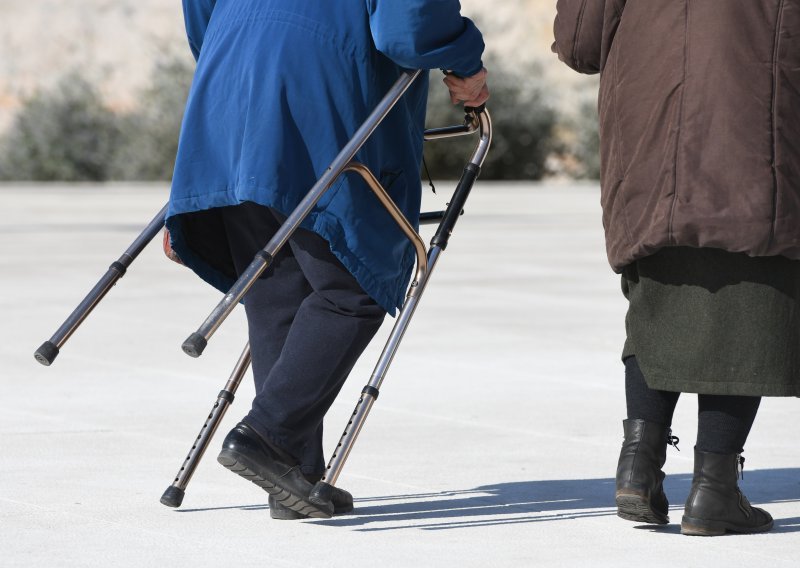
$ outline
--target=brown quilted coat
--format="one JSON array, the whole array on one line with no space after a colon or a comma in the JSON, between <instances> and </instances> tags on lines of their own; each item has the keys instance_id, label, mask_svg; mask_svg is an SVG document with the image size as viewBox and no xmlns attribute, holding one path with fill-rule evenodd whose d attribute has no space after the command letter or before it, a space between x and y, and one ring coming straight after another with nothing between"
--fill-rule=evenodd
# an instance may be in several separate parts
<instances>
[{"instance_id":1,"label":"brown quilted coat","mask_svg":"<svg viewBox=\"0 0 800 568\"><path fill-rule=\"evenodd\" d=\"M553 49L564 63L583 73L601 73L599 104L602 166L601 199L609 260L616 270L665 246L711 247L758 256L780 255L800 260L800 0L558 0Z\"/></svg>"}]
</instances>

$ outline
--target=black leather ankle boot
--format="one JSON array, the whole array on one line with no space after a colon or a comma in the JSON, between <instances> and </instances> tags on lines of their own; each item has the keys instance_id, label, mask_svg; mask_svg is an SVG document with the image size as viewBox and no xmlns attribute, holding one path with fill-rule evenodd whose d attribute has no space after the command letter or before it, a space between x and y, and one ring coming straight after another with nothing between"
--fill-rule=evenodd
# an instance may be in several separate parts
<instances>
[{"instance_id":1,"label":"black leather ankle boot","mask_svg":"<svg viewBox=\"0 0 800 568\"><path fill-rule=\"evenodd\" d=\"M773 518L765 510L751 506L748 500L738 488L739 466L744 464L744 460L739 454L716 454L695 449L694 476L681 525L681 532L686 535L709 536L723 535L727 532L744 533L768 532L773 526Z\"/></svg>"},{"instance_id":2,"label":"black leather ankle boot","mask_svg":"<svg viewBox=\"0 0 800 568\"><path fill-rule=\"evenodd\" d=\"M624 438L616 475L616 501L619 517L630 521L655 524L665 524L669 523L668 512L668 501L663 490L664 475L662 468L666 460L666 449L668 444L677 445L677 438L672 438L669 426L645 421L640 419L628 419L623 421Z\"/></svg>"}]
</instances>

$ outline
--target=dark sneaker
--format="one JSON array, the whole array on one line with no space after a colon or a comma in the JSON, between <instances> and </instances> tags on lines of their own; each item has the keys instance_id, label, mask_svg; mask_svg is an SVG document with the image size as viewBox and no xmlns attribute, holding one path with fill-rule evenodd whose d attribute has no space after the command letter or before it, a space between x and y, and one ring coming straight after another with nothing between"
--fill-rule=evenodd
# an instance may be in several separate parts
<instances>
[{"instance_id":1,"label":"dark sneaker","mask_svg":"<svg viewBox=\"0 0 800 568\"><path fill-rule=\"evenodd\" d=\"M316 518L330 518L334 511L333 503L318 504L310 501L309 496L313 486L303 475L298 464L286 454L268 443L244 422L240 422L235 428L230 431L223 442L223 447L217 459L220 464L242 477L254 483L268 492L277 503L304 516Z\"/></svg>"}]
</instances>

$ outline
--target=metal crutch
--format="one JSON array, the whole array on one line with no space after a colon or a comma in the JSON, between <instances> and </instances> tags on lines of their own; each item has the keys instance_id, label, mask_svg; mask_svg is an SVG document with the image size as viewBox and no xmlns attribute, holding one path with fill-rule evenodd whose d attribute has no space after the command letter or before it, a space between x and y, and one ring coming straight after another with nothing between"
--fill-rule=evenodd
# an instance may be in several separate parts
<instances>
[{"instance_id":1,"label":"metal crutch","mask_svg":"<svg viewBox=\"0 0 800 568\"><path fill-rule=\"evenodd\" d=\"M61 348L70 337L119 279L123 277L127 269L139 254L158 233L164 225L164 220L168 205L166 203L119 259L111 264L108 270L91 290L50 339L42 344L36 351L34 355L35 359L43 365L50 366L58 355Z\"/></svg>"},{"instance_id":2,"label":"metal crutch","mask_svg":"<svg viewBox=\"0 0 800 568\"><path fill-rule=\"evenodd\" d=\"M368 384L364 387L351 416L330 459L324 475L312 490L309 501L322 505L330 502L334 486L370 411L379 394L379 390L428 281L442 251L447 247L448 241L481 168L491 143L492 133L490 116L482 106L480 109L464 109L468 111L465 127L455 127L426 131L425 139L430 140L466 134L475 128L470 126L476 122L480 132L480 138L471 158L464 170L441 222L433 238L426 258L418 259L417 274L409 289L406 299Z\"/></svg>"},{"instance_id":3,"label":"metal crutch","mask_svg":"<svg viewBox=\"0 0 800 568\"><path fill-rule=\"evenodd\" d=\"M410 70L403 73L337 156L328 168L263 249L259 251L254 259L199 328L186 339L182 345L183 351L193 357L199 357L205 348L209 339L241 300L252 285L271 263L273 259L312 210L322 196L348 167L357 152L417 77L421 74L420 70Z\"/></svg>"},{"instance_id":4,"label":"metal crutch","mask_svg":"<svg viewBox=\"0 0 800 568\"><path fill-rule=\"evenodd\" d=\"M250 365L251 357L249 342L245 347L236 364L227 383L218 395L217 399L206 419L173 482L165 491L159 501L163 504L170 507L179 507L183 501L186 487L195 471L229 406L233 402L236 391L241 383L243 377Z\"/></svg>"}]
</instances>

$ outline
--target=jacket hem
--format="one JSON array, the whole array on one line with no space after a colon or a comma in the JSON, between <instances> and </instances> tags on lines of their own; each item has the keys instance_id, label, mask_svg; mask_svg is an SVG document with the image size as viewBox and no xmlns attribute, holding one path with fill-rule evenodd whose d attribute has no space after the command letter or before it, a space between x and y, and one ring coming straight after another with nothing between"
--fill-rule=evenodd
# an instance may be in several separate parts
<instances>
[{"instance_id":1,"label":"jacket hem","mask_svg":"<svg viewBox=\"0 0 800 568\"><path fill-rule=\"evenodd\" d=\"M199 205L198 200L190 197L171 201L166 221L166 225L171 235L173 249L187 267L194 271L199 277L225 294L233 284L233 280L212 267L192 251L182 234L177 216L217 207L236 205L245 201L251 201L263 206L272 208L286 216L295 208L278 200L265 200L245 192L234 190L223 190L203 195L203 206ZM312 212L301 222L301 227L316 233L328 242L334 255L356 279L363 289L391 316L395 316L397 308L402 306L406 288L402 283L407 282L414 261L409 262L408 251L404 256L399 272L402 276L398 278L398 285L393 289L378 282L364 262L347 247L346 240L336 218L324 212Z\"/></svg>"},{"instance_id":2,"label":"jacket hem","mask_svg":"<svg viewBox=\"0 0 800 568\"><path fill-rule=\"evenodd\" d=\"M774 386L760 385L754 385L748 382L731 382L721 383L713 381L676 381L668 377L651 377L646 378L648 387L655 390L690 393L709 395L742 396L785 397L800 397L800 390L787 385Z\"/></svg>"}]
</instances>

